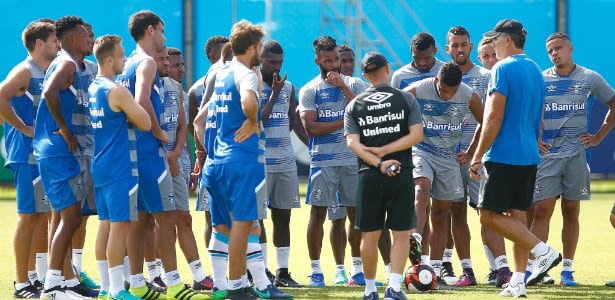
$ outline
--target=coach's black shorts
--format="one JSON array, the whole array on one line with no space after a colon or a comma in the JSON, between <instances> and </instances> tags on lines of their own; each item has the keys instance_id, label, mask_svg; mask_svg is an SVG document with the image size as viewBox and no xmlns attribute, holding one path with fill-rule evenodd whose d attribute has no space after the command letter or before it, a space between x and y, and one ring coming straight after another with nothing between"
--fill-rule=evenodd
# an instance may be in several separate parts
<instances>
[{"instance_id":1,"label":"coach's black shorts","mask_svg":"<svg viewBox=\"0 0 615 300\"><path fill-rule=\"evenodd\" d=\"M416 221L416 217L414 209L414 187L412 183L412 169L402 168L401 172L393 177L389 177L374 169L365 170L359 173L359 180L357 192L356 214L355 227L362 232L368 232L380 230L386 225L386 228L396 231L402 231L409 230L415 227Z\"/></svg>"},{"instance_id":2,"label":"coach's black shorts","mask_svg":"<svg viewBox=\"0 0 615 300\"><path fill-rule=\"evenodd\" d=\"M522 166L505 164L492 162L485 162L484 182L481 185L481 195L478 207L501 213L505 212L510 209L528 211L532 201L536 177L537 165Z\"/></svg>"}]
</instances>

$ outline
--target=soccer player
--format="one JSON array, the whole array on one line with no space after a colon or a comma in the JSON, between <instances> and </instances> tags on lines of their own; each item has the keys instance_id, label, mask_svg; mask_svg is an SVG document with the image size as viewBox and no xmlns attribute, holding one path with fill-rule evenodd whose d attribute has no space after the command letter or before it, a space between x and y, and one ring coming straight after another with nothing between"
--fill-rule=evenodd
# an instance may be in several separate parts
<instances>
[{"instance_id":1,"label":"soccer player","mask_svg":"<svg viewBox=\"0 0 615 300\"><path fill-rule=\"evenodd\" d=\"M490 271L487 278L489 284L494 284L498 287L502 287L503 284L508 283L512 274L508 265L508 260L506 254L506 250L503 237L501 235L486 227L481 225L481 235L484 251L490 267ZM478 54L478 59L486 70L491 70L498 60L495 54L495 51L489 39L483 38L479 41ZM479 187L474 187L470 184L470 205L475 209L478 203L479 191ZM468 166L462 170L462 176L469 176L467 170ZM469 182L475 182L474 180L468 179ZM474 199L471 197L474 192Z\"/></svg>"},{"instance_id":2,"label":"soccer player","mask_svg":"<svg viewBox=\"0 0 615 300\"><path fill-rule=\"evenodd\" d=\"M614 229L615 227L615 203L611 211L610 218L610 222ZM615 287L615 280L611 280L613 281L608 281L605 285L608 287Z\"/></svg>"},{"instance_id":3,"label":"soccer player","mask_svg":"<svg viewBox=\"0 0 615 300\"><path fill-rule=\"evenodd\" d=\"M34 118L40 99L45 71L56 56L59 49L59 43L55 33L55 28L53 24L35 21L27 25L22 34L23 45L28 52L28 57L12 69L0 86L0 117L4 118L5 144L7 155L5 166L13 171L16 195L18 219L15 230L13 245L16 265L15 298L40 298L40 293L29 280L28 271L28 262L36 240L40 240L41 236L33 236L34 231L42 227L46 228L46 220L50 207L44 192L35 160L33 156L32 139L34 132Z\"/></svg>"},{"instance_id":4,"label":"soccer player","mask_svg":"<svg viewBox=\"0 0 615 300\"><path fill-rule=\"evenodd\" d=\"M96 192L97 209L101 223L110 229L107 238L103 243L106 245L107 268L100 266L103 290L108 290L109 299L142 299L129 294L124 288L123 267L127 236L133 222L137 221L137 198L138 180L136 142L134 126L143 132L150 129L151 123L146 111L135 101L128 89L115 83L115 76L122 72L125 59L120 36L106 35L96 39L94 52L98 63L98 75L90 87L89 111L95 147L92 163L92 175ZM128 125L128 120L132 126Z\"/></svg>"},{"instance_id":5,"label":"soccer player","mask_svg":"<svg viewBox=\"0 0 615 300\"><path fill-rule=\"evenodd\" d=\"M82 286L76 277L64 267L70 263L66 256L71 246L71 239L81 223L81 202L84 198L80 165L78 161L82 155L80 147L75 135L81 134L76 129L80 124L73 118L74 112L82 110L82 106L87 105L87 88L91 82L90 74L83 61L85 56L89 54L90 39L82 19L74 15L59 18L55 25L56 33L63 49L53 61L47 70L44 81L43 96L38 108L34 129L34 154L37 160L43 186L52 207L59 214L60 220L56 231L50 230L51 240L49 267L46 274L44 291L40 298L60 299L78 295ZM67 287L63 288L62 275L63 271Z\"/></svg>"},{"instance_id":6,"label":"soccer player","mask_svg":"<svg viewBox=\"0 0 615 300\"><path fill-rule=\"evenodd\" d=\"M586 158L586 148L598 146L608 134L615 124L615 90L596 72L574 63L572 56L573 46L568 34L558 32L550 35L546 41L546 50L554 66L543 71L546 93L542 131L541 152L541 160L537 171L533 202L534 214L531 230L542 242L548 239L550 221L557 199L561 197L563 224L561 236L563 247L563 267L561 273L560 286L576 286L577 283L573 276L573 263L579 236L579 216L581 200L590 200L590 172ZM591 106L589 97L593 97L608 106L608 111L601 126L595 134L589 133L588 128Z\"/></svg>"},{"instance_id":7,"label":"soccer player","mask_svg":"<svg viewBox=\"0 0 615 300\"><path fill-rule=\"evenodd\" d=\"M408 86L413 82L432 77L435 77L443 63L435 58L435 54L437 51L435 44L435 39L429 33L421 32L413 36L411 43L412 62L395 71L392 76L391 85L396 88L403 89Z\"/></svg>"},{"instance_id":8,"label":"soccer player","mask_svg":"<svg viewBox=\"0 0 615 300\"><path fill-rule=\"evenodd\" d=\"M458 166L466 163L466 152L455 153L455 149L461 140L461 126L466 116L471 113L478 123L482 123L483 107L480 96L469 86L462 82L462 72L457 64L450 62L443 65L435 78L428 78L414 83L405 89L417 98L425 126L423 140L413 147L413 174L416 196L417 207L428 207L431 195L431 221L433 228L431 234L430 246L432 251L430 257L432 267L438 278L437 289L449 289L441 276L442 260L446 239L449 215L453 200L463 196L462 179ZM468 275L473 277L471 262L466 261L467 266L464 270ZM467 153L472 153L476 146L476 141L468 147Z\"/></svg>"},{"instance_id":9,"label":"soccer player","mask_svg":"<svg viewBox=\"0 0 615 300\"><path fill-rule=\"evenodd\" d=\"M346 76L352 77L354 73L355 63L355 53L351 48L346 45L339 45L338 50L340 57L340 73Z\"/></svg>"},{"instance_id":10,"label":"soccer player","mask_svg":"<svg viewBox=\"0 0 615 300\"><path fill-rule=\"evenodd\" d=\"M276 249L277 267L274 284L279 287L303 287L294 280L288 271L288 267L290 248L290 231L291 209L300 207L296 164L290 136L290 132L293 128L296 108L295 89L291 82L287 80L287 73L282 77L280 73L284 56L282 47L278 42L271 40L264 43L261 59L261 72L263 83L263 91L260 101L260 112L266 138L265 143L266 178L268 206L271 211L271 218L273 225L273 242Z\"/></svg>"},{"instance_id":11,"label":"soccer player","mask_svg":"<svg viewBox=\"0 0 615 300\"><path fill-rule=\"evenodd\" d=\"M453 284L457 286L472 286L476 285L476 279L473 270L470 255L470 241L471 237L467 221L467 212L466 195L469 194L471 203L477 201L478 191L478 181L468 180L467 169L467 162L459 167L463 182L463 197L454 199L451 208L451 224L443 259L443 270L445 264L451 264L452 248L448 244L448 240L452 237L455 243L458 256L461 262L463 273L458 281ZM452 60L460 69L462 73L462 82L468 85L475 92L480 96L481 102L484 102L484 95L486 87L486 76L489 71L475 64L471 61L470 55L473 49L473 45L470 40L470 34L463 26L455 26L449 29L447 36L446 52L451 56ZM475 133L478 123L471 112L465 118L462 124L462 130L461 141L456 152L457 158L461 158L468 151Z\"/></svg>"},{"instance_id":12,"label":"soccer player","mask_svg":"<svg viewBox=\"0 0 615 300\"><path fill-rule=\"evenodd\" d=\"M514 242L515 269L509 283L504 285L504 289L499 295L509 297L526 297L526 288L524 274L529 250L536 259L534 269L527 282L529 284L535 283L542 279L547 272L561 261L561 254L541 241L526 226L526 213L531 203L536 175L536 167L540 160L538 149L539 132L545 97L544 80L537 64L524 53L524 48L527 32L521 23L513 19L505 19L498 22L492 31L485 33L484 37L491 39L499 62L492 69L488 86L485 113L485 119L478 146L472 158L469 169L470 178L477 179L482 178L478 172L483 160L485 170L478 205L481 223Z\"/></svg>"},{"instance_id":13,"label":"soccer player","mask_svg":"<svg viewBox=\"0 0 615 300\"><path fill-rule=\"evenodd\" d=\"M167 134L161 129L159 119L162 112L162 107L160 91L161 83L153 56L164 49L164 24L160 17L150 11L139 11L130 16L129 23L129 31L137 45L136 49L127 60L124 71L118 78L121 84L127 87L135 97L136 101L147 111L152 125L152 132L137 131L137 145L139 180L138 204L139 214L137 225L132 228L129 234L127 249L130 259L131 276L130 281L130 293L142 298L153 294L153 298L163 299L167 297L146 286L143 276L143 241L142 237L149 219L153 216L157 225L155 246L160 256L165 269L168 288L167 293L170 297L183 299L190 296L194 299L206 299L205 295L199 294L182 284L180 276L177 270L177 261L175 249L175 230L176 218L172 180L166 163L164 146L169 140Z\"/></svg>"},{"instance_id":14,"label":"soccer player","mask_svg":"<svg viewBox=\"0 0 615 300\"><path fill-rule=\"evenodd\" d=\"M415 221L407 216L414 216L414 205L413 188L408 183L412 177L411 147L421 141L423 134L421 113L416 100L411 94L392 88L389 84L390 67L385 57L379 53L369 52L362 60L363 76L372 84L366 91L358 95L346 108L344 118L344 130L348 146L359 158L359 178L356 220L355 224L362 233L361 253L366 285L363 299L378 299L375 278L377 267L377 244L384 225L393 231L394 241L390 255L392 259L391 272L389 276L389 285L384 294L384 299L407 299L400 286L407 254L410 249L410 232Z\"/></svg>"},{"instance_id":15,"label":"soccer player","mask_svg":"<svg viewBox=\"0 0 615 300\"><path fill-rule=\"evenodd\" d=\"M312 267L312 273L310 277L310 286L320 287L324 286L324 277L320 264L320 252L322 247L323 227L328 208L346 207L350 223L354 225L357 176L357 163L356 156L348 149L343 136L343 112L347 104L366 88L366 84L358 78L344 76L340 74L340 59L335 40L329 36L322 36L313 41L315 53L315 62L320 71L318 76L302 87L299 93L299 108L301 120L310 139L311 168L306 203L311 205L310 219L308 224L307 235L308 249ZM338 263L334 283L340 285L346 285L348 281L342 258ZM351 248L358 249L360 242L360 234L352 227L347 235ZM362 272L362 265L360 257L353 257L353 270L351 276Z\"/></svg>"}]
</instances>

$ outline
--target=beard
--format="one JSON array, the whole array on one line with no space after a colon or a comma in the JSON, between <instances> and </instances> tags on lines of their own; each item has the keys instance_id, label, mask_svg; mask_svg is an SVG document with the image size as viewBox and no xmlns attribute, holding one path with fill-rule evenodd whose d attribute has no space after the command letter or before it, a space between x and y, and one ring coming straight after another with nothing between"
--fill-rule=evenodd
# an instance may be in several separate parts
<instances>
[{"instance_id":1,"label":"beard","mask_svg":"<svg viewBox=\"0 0 615 300\"><path fill-rule=\"evenodd\" d=\"M465 56L462 58L457 57L455 60L455 63L458 65L465 65L468 61L468 60L467 56Z\"/></svg>"},{"instance_id":2,"label":"beard","mask_svg":"<svg viewBox=\"0 0 615 300\"><path fill-rule=\"evenodd\" d=\"M327 78L327 74L330 72L334 72L341 73L341 66L336 68L334 68L330 70L325 69L325 68L320 65L319 66L320 72L323 79Z\"/></svg>"},{"instance_id":3,"label":"beard","mask_svg":"<svg viewBox=\"0 0 615 300\"><path fill-rule=\"evenodd\" d=\"M255 53L255 54L252 58L250 62L250 66L252 67L255 67L260 66L261 62L261 60L259 56Z\"/></svg>"}]
</instances>

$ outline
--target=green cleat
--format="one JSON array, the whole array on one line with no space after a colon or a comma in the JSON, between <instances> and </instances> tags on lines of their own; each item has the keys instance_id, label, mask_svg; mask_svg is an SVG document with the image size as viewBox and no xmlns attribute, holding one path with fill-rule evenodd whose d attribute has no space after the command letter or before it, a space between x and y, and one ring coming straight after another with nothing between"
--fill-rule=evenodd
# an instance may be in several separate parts
<instances>
[{"instance_id":1,"label":"green cleat","mask_svg":"<svg viewBox=\"0 0 615 300\"><path fill-rule=\"evenodd\" d=\"M100 287L100 285L99 285L93 281L93 279L88 276L86 272L83 271L79 273L79 282L92 289L99 289Z\"/></svg>"},{"instance_id":2,"label":"green cleat","mask_svg":"<svg viewBox=\"0 0 615 300\"><path fill-rule=\"evenodd\" d=\"M122 290L115 296L113 296L109 294L108 299L111 300L137 300L142 299L131 294L127 291L126 290Z\"/></svg>"},{"instance_id":3,"label":"green cleat","mask_svg":"<svg viewBox=\"0 0 615 300\"><path fill-rule=\"evenodd\" d=\"M211 298L212 299L226 299L227 297L227 290L220 290L215 287L212 289Z\"/></svg>"},{"instance_id":4,"label":"green cleat","mask_svg":"<svg viewBox=\"0 0 615 300\"><path fill-rule=\"evenodd\" d=\"M336 274L334 278L334 284L336 285L343 286L348 285L348 278L346 274L345 270L337 270Z\"/></svg>"},{"instance_id":5,"label":"green cleat","mask_svg":"<svg viewBox=\"0 0 615 300\"><path fill-rule=\"evenodd\" d=\"M130 288L129 292L133 295L142 299L155 300L164 300L168 299L166 295L157 291L156 291L151 288L147 286L141 286L143 287L135 288Z\"/></svg>"},{"instance_id":6,"label":"green cleat","mask_svg":"<svg viewBox=\"0 0 615 300\"><path fill-rule=\"evenodd\" d=\"M193 290L188 286L183 284L178 284L173 286L169 286L167 290L167 294L169 298L179 300L202 300L211 299L210 296L203 294L197 292Z\"/></svg>"}]
</instances>

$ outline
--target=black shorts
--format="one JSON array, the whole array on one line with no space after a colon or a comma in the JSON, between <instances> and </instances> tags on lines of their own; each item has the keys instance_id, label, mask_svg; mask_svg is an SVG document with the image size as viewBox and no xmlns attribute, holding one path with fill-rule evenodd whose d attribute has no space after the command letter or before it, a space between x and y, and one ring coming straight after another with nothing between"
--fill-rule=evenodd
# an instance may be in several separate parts
<instances>
[{"instance_id":1,"label":"black shorts","mask_svg":"<svg viewBox=\"0 0 615 300\"><path fill-rule=\"evenodd\" d=\"M393 177L389 177L374 169L365 170L359 173L359 180L357 194L355 228L362 232L370 232L380 230L384 227L394 231L402 231L409 230L415 227L416 221L416 217L414 207L414 187L412 183L412 169L405 168L397 175Z\"/></svg>"},{"instance_id":2,"label":"black shorts","mask_svg":"<svg viewBox=\"0 0 615 300\"><path fill-rule=\"evenodd\" d=\"M480 197L478 207L501 213L508 211L510 209L514 209L524 211L528 210L532 202L536 177L537 165L522 166L505 164L492 162L485 162L485 166L484 181L481 185Z\"/></svg>"}]
</instances>

